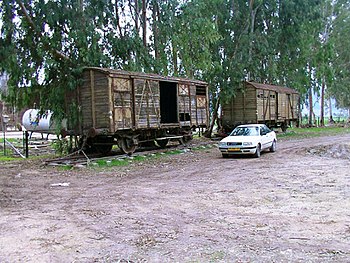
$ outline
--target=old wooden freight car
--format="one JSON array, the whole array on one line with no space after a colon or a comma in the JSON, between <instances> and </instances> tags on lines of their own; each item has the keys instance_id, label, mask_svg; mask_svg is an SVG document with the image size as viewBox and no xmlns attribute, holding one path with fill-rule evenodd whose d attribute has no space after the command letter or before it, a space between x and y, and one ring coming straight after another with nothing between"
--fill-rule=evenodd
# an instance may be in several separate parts
<instances>
[{"instance_id":1,"label":"old wooden freight car","mask_svg":"<svg viewBox=\"0 0 350 263\"><path fill-rule=\"evenodd\" d=\"M244 82L242 87L230 101L222 105L222 123L223 127L226 131L230 131L236 126L240 124L251 123L264 123L271 127L280 127L285 131L290 124L298 121L299 103L299 96L298 92L290 88L252 82Z\"/></svg>"},{"instance_id":2,"label":"old wooden freight car","mask_svg":"<svg viewBox=\"0 0 350 263\"><path fill-rule=\"evenodd\" d=\"M78 102L81 117L79 129L84 139L84 145L101 152L107 152L111 150L113 144L118 144L124 153L131 154L139 146L156 142L164 148L170 139L185 141L192 139L192 129L200 127L207 127L209 119L208 100L208 84L201 81L172 77L166 77L158 75L123 71L101 68L84 68L82 83L78 89Z\"/></svg>"}]
</instances>

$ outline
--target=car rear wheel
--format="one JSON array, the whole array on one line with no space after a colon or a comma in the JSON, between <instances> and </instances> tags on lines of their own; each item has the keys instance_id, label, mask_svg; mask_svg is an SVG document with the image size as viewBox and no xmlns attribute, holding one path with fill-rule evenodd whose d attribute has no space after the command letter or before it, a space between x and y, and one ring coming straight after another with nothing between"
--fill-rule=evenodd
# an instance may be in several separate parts
<instances>
[{"instance_id":1,"label":"car rear wheel","mask_svg":"<svg viewBox=\"0 0 350 263\"><path fill-rule=\"evenodd\" d=\"M276 150L276 143L275 139L272 143L271 147L270 148L270 152L275 152Z\"/></svg>"},{"instance_id":2,"label":"car rear wheel","mask_svg":"<svg viewBox=\"0 0 350 263\"><path fill-rule=\"evenodd\" d=\"M256 151L254 155L255 158L259 158L261 154L261 147L259 143L256 148Z\"/></svg>"}]
</instances>

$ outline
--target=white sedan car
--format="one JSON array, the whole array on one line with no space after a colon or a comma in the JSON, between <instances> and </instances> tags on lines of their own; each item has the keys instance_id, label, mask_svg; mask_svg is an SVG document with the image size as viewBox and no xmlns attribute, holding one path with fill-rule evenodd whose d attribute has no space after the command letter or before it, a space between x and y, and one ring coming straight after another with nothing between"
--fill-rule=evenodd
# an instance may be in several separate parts
<instances>
[{"instance_id":1,"label":"white sedan car","mask_svg":"<svg viewBox=\"0 0 350 263\"><path fill-rule=\"evenodd\" d=\"M248 124L238 126L232 131L230 135L226 137L219 142L219 149L221 152L223 157L228 157L229 155L242 154L251 154L255 157L259 158L262 151L266 150L270 150L272 152L276 152L276 143L277 141L275 132L269 129L266 125L262 124Z\"/></svg>"}]
</instances>

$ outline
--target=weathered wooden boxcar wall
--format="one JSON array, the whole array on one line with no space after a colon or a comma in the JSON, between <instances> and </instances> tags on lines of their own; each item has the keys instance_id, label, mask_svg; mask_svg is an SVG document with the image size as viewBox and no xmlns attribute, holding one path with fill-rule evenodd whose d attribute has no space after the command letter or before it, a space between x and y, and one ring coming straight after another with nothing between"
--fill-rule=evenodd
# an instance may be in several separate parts
<instances>
[{"instance_id":1,"label":"weathered wooden boxcar wall","mask_svg":"<svg viewBox=\"0 0 350 263\"><path fill-rule=\"evenodd\" d=\"M191 100L191 116L192 121L191 125L194 126L206 126L209 121L208 102L208 91L206 86L202 86L198 85L199 86L195 86L196 90L195 95L196 93L196 97L195 101L192 95ZM193 107L195 102L196 103L195 107Z\"/></svg>"},{"instance_id":2,"label":"weathered wooden boxcar wall","mask_svg":"<svg viewBox=\"0 0 350 263\"><path fill-rule=\"evenodd\" d=\"M257 89L253 86L249 85L250 88L256 90L257 104L257 120L261 122L261 121L270 120L276 120L277 116L276 115L276 111L277 95L276 91Z\"/></svg>"},{"instance_id":3,"label":"weathered wooden boxcar wall","mask_svg":"<svg viewBox=\"0 0 350 263\"><path fill-rule=\"evenodd\" d=\"M245 123L253 123L257 121L257 98L255 88L244 87L243 89L238 91L233 99L232 99L227 103L222 106L222 121L224 126L232 127L238 124Z\"/></svg>"},{"instance_id":4,"label":"weathered wooden boxcar wall","mask_svg":"<svg viewBox=\"0 0 350 263\"><path fill-rule=\"evenodd\" d=\"M110 81L112 84L112 89L113 113L114 125L110 132L114 132L127 129L135 129L158 128L160 127L160 102L159 81L150 79L133 77L129 75L113 73L109 75Z\"/></svg>"},{"instance_id":5,"label":"weathered wooden boxcar wall","mask_svg":"<svg viewBox=\"0 0 350 263\"><path fill-rule=\"evenodd\" d=\"M279 93L278 96L278 120L296 120L298 117L298 111L299 95L294 93L290 94L283 93Z\"/></svg>"},{"instance_id":6,"label":"weathered wooden boxcar wall","mask_svg":"<svg viewBox=\"0 0 350 263\"><path fill-rule=\"evenodd\" d=\"M109 130L111 127L110 99L111 95L111 91L109 83L109 79L107 75L100 72L90 70L92 71L85 71L83 75L83 83L79 90L79 101L82 111L81 110L82 118L82 129L88 129L92 127L96 129L104 129Z\"/></svg>"},{"instance_id":7,"label":"weathered wooden boxcar wall","mask_svg":"<svg viewBox=\"0 0 350 263\"><path fill-rule=\"evenodd\" d=\"M291 93L290 103L292 106L290 107L291 111L291 115L294 120L297 121L299 120L300 101L300 97L298 93L293 93L292 95Z\"/></svg>"},{"instance_id":8,"label":"weathered wooden boxcar wall","mask_svg":"<svg viewBox=\"0 0 350 263\"><path fill-rule=\"evenodd\" d=\"M206 126L208 122L208 101L207 87L205 86L182 83L178 84L178 95L179 99L178 104L179 110L179 118L181 126Z\"/></svg>"},{"instance_id":9,"label":"weathered wooden boxcar wall","mask_svg":"<svg viewBox=\"0 0 350 263\"><path fill-rule=\"evenodd\" d=\"M190 126L191 122L196 123L196 112L195 110L196 106L196 102L195 93L196 88L197 87L186 84L182 84L184 83L178 85L178 96L179 118L180 124L186 126ZM193 114L191 112L192 107L194 110Z\"/></svg>"},{"instance_id":10,"label":"weathered wooden boxcar wall","mask_svg":"<svg viewBox=\"0 0 350 263\"><path fill-rule=\"evenodd\" d=\"M207 126L209 121L208 98L207 87L204 82L198 82L199 86L188 80L170 79L158 76L154 76L150 77L146 74L133 74L122 71L94 68L88 68L84 71L83 78L83 84L79 90L79 102L81 107L82 121L82 127L85 131L93 127L99 130L105 130L112 133L123 130L132 129L138 129L159 128L171 125L174 126ZM170 118L163 115L173 114Z\"/></svg>"},{"instance_id":11,"label":"weathered wooden boxcar wall","mask_svg":"<svg viewBox=\"0 0 350 263\"><path fill-rule=\"evenodd\" d=\"M298 117L298 112L299 94L295 91L288 88L251 82L244 82L243 88L237 92L235 97L231 99L228 103L222 105L222 123L224 127L230 129L240 124L247 123L256 123L254 122L266 123L270 125L277 125L283 123L288 124L292 121L297 121Z\"/></svg>"},{"instance_id":12,"label":"weathered wooden boxcar wall","mask_svg":"<svg viewBox=\"0 0 350 263\"><path fill-rule=\"evenodd\" d=\"M134 99L135 103L135 129L150 128L156 128L160 127L160 100L159 81L154 80L142 79L134 79L134 89L135 95Z\"/></svg>"},{"instance_id":13,"label":"weathered wooden boxcar wall","mask_svg":"<svg viewBox=\"0 0 350 263\"><path fill-rule=\"evenodd\" d=\"M120 76L120 77L114 76L110 77L112 85L113 94L112 94L114 117L114 127L112 131L118 130L131 129L133 126L133 103L132 80L129 78Z\"/></svg>"}]
</instances>

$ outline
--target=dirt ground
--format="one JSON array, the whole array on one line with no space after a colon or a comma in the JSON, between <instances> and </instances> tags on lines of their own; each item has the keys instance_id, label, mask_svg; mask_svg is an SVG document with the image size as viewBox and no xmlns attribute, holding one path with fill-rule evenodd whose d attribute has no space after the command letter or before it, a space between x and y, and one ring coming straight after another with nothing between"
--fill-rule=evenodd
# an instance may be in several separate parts
<instances>
[{"instance_id":1,"label":"dirt ground","mask_svg":"<svg viewBox=\"0 0 350 263\"><path fill-rule=\"evenodd\" d=\"M52 167L43 167L40 162L12 163L1 164L0 176L0 262L349 262L350 252L350 135L278 142L277 153L263 153L260 159L248 158L233 158L223 159L217 148L188 152L128 166L103 169L80 168L68 171Z\"/></svg>"}]
</instances>

